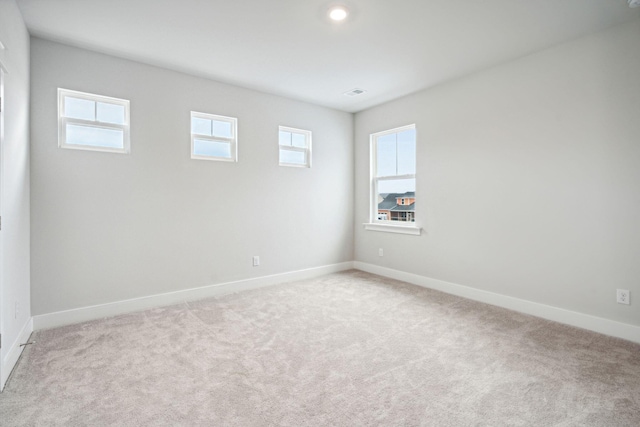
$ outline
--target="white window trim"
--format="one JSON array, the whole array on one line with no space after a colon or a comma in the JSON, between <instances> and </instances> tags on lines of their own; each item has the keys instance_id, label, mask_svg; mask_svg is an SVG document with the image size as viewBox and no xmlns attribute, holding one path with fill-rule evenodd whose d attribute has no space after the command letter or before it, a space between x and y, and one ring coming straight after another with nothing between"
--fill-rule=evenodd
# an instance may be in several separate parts
<instances>
[{"instance_id":1,"label":"white window trim","mask_svg":"<svg viewBox=\"0 0 640 427\"><path fill-rule=\"evenodd\" d=\"M189 124L190 128L191 142L191 159L236 162L238 161L238 143L237 118L206 113L191 111ZM205 135L195 134L192 131L192 117L210 120L220 121L230 123L231 125L232 137L227 137L209 136ZM215 142L225 142L230 143L231 158L216 156L207 156L194 154L194 143L195 139L204 140Z\"/></svg>"},{"instance_id":2,"label":"white window trim","mask_svg":"<svg viewBox=\"0 0 640 427\"><path fill-rule=\"evenodd\" d=\"M305 148L286 145L279 145L279 150L283 149L288 151L303 152L305 153L305 164L300 164L279 162L279 165L282 166L304 168L311 168L312 162L312 131L306 130L284 126L279 126L279 132L286 132L304 134L307 147Z\"/></svg>"},{"instance_id":3,"label":"white window trim","mask_svg":"<svg viewBox=\"0 0 640 427\"><path fill-rule=\"evenodd\" d=\"M416 128L415 124L408 125L376 133L370 135L370 195L369 222L363 224L366 230L384 232L413 235L420 235L422 229L417 222L410 222L406 224L399 223L398 221L384 220L378 220L377 216L378 206L377 198L379 181L407 179L416 178L416 174L410 174L376 177L377 155L377 139L386 135L397 133ZM414 218L417 218L414 212Z\"/></svg>"},{"instance_id":4,"label":"white window trim","mask_svg":"<svg viewBox=\"0 0 640 427\"><path fill-rule=\"evenodd\" d=\"M412 235L421 235L422 228L414 225L396 225L386 224L391 221L379 221L376 223L363 223L365 230L383 232Z\"/></svg>"},{"instance_id":5,"label":"white window trim","mask_svg":"<svg viewBox=\"0 0 640 427\"><path fill-rule=\"evenodd\" d=\"M58 88L58 144L60 148L119 153L126 154L130 152L130 101L122 99L87 93L60 88ZM96 102L96 109L98 102L106 103L116 105L123 106L125 111L125 123L121 125L97 121L97 114L95 121L65 117L64 100L65 96L92 101ZM66 124L74 124L98 128L117 130L123 130L123 148L115 148L76 144L66 144Z\"/></svg>"}]
</instances>

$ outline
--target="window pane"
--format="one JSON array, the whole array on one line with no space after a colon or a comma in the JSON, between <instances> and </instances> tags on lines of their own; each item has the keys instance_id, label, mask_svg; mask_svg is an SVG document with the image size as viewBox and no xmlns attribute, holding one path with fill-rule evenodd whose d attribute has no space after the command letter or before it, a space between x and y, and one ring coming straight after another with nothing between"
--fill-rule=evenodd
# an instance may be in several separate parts
<instances>
[{"instance_id":1,"label":"window pane","mask_svg":"<svg viewBox=\"0 0 640 427\"><path fill-rule=\"evenodd\" d=\"M415 177L410 179L383 180L378 181L378 192L381 194L394 193L398 193L415 192Z\"/></svg>"},{"instance_id":2,"label":"window pane","mask_svg":"<svg viewBox=\"0 0 640 427\"><path fill-rule=\"evenodd\" d=\"M378 180L377 208L376 219L386 221L394 221L415 222L415 179L407 179L403 180Z\"/></svg>"},{"instance_id":3,"label":"window pane","mask_svg":"<svg viewBox=\"0 0 640 427\"><path fill-rule=\"evenodd\" d=\"M64 105L65 117L87 120L95 121L95 102L93 101L66 96L64 99Z\"/></svg>"},{"instance_id":4,"label":"window pane","mask_svg":"<svg viewBox=\"0 0 640 427\"><path fill-rule=\"evenodd\" d=\"M124 131L117 129L109 129L71 124L66 124L66 143L72 145L84 145L98 147L124 149Z\"/></svg>"},{"instance_id":5,"label":"window pane","mask_svg":"<svg viewBox=\"0 0 640 427\"><path fill-rule=\"evenodd\" d=\"M305 152L287 150L285 149L280 149L280 154L279 158L280 163L295 164L302 165L306 165L306 157Z\"/></svg>"},{"instance_id":6,"label":"window pane","mask_svg":"<svg viewBox=\"0 0 640 427\"><path fill-rule=\"evenodd\" d=\"M398 133L398 145L397 149L398 175L411 174L416 174L416 132L414 128L409 130Z\"/></svg>"},{"instance_id":7,"label":"window pane","mask_svg":"<svg viewBox=\"0 0 640 427\"><path fill-rule=\"evenodd\" d=\"M212 136L212 121L210 120L196 117L192 117L192 133L201 135Z\"/></svg>"},{"instance_id":8,"label":"window pane","mask_svg":"<svg viewBox=\"0 0 640 427\"><path fill-rule=\"evenodd\" d=\"M125 124L125 106L98 102L97 107L97 120L101 122L111 123L116 124Z\"/></svg>"},{"instance_id":9,"label":"window pane","mask_svg":"<svg viewBox=\"0 0 640 427\"><path fill-rule=\"evenodd\" d=\"M296 147L305 148L307 147L306 138L304 134L296 133L292 133L292 145Z\"/></svg>"},{"instance_id":10,"label":"window pane","mask_svg":"<svg viewBox=\"0 0 640 427\"><path fill-rule=\"evenodd\" d=\"M397 157L396 146L396 138L397 134L390 134L392 135L387 135L377 138L376 142L377 150L377 176L392 176L397 175L397 165L396 161Z\"/></svg>"},{"instance_id":11,"label":"window pane","mask_svg":"<svg viewBox=\"0 0 640 427\"><path fill-rule=\"evenodd\" d=\"M232 126L230 122L222 121L217 121L213 120L213 136L232 138Z\"/></svg>"},{"instance_id":12,"label":"window pane","mask_svg":"<svg viewBox=\"0 0 640 427\"><path fill-rule=\"evenodd\" d=\"M291 133L289 132L279 131L279 143L280 145L284 145L291 146Z\"/></svg>"},{"instance_id":13,"label":"window pane","mask_svg":"<svg viewBox=\"0 0 640 427\"><path fill-rule=\"evenodd\" d=\"M227 158L231 158L231 144L227 142L223 142L203 140L195 139L193 148L194 152L193 155L206 156L220 157Z\"/></svg>"}]
</instances>

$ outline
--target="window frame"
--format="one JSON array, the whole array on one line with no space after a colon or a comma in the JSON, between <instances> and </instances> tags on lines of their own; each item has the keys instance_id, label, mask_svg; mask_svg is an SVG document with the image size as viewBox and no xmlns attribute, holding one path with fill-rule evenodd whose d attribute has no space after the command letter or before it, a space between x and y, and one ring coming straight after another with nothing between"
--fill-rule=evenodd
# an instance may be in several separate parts
<instances>
[{"instance_id":1,"label":"window frame","mask_svg":"<svg viewBox=\"0 0 640 427\"><path fill-rule=\"evenodd\" d=\"M278 126L278 158L279 166L306 168L311 168L312 164L312 131L285 126ZM280 132L285 132L301 134L305 136L306 147L298 147L280 144ZM301 152L305 153L305 164L290 163L282 162L280 160L280 150Z\"/></svg>"},{"instance_id":2,"label":"window frame","mask_svg":"<svg viewBox=\"0 0 640 427\"><path fill-rule=\"evenodd\" d=\"M59 148L106 152L126 154L130 153L130 101L123 99L72 90L62 88L58 88L58 144ZM124 124L117 124L98 121L96 112L96 120L91 120L79 119L65 116L65 105L64 101L66 97L86 100L95 102L96 109L99 102L107 104L116 105L124 107ZM68 144L66 141L66 133L67 124L73 124L86 127L115 130L123 130L123 148L118 148L78 144Z\"/></svg>"},{"instance_id":3,"label":"window frame","mask_svg":"<svg viewBox=\"0 0 640 427\"><path fill-rule=\"evenodd\" d=\"M238 119L234 117L224 116L215 114L192 111L191 110L189 124L190 130L191 152L191 159L216 161L237 162L238 160ZM202 119L230 123L232 135L231 137L212 136L197 134L193 133L193 117ZM230 144L230 148L231 158L226 157L203 155L195 154L194 150L195 146L194 144L196 139L214 142L225 142Z\"/></svg>"},{"instance_id":4,"label":"window frame","mask_svg":"<svg viewBox=\"0 0 640 427\"><path fill-rule=\"evenodd\" d=\"M416 222L406 221L392 221L389 217L386 221L378 219L378 190L380 181L386 181L408 179L412 179L416 180L416 193L417 191L417 172L412 174L393 175L377 177L377 166L378 162L377 155L377 142L379 138L392 134L400 133L409 130L416 130L416 152L417 150L417 131L415 123L407 125L383 131L374 133L370 135L370 193L369 222L364 224L366 230L389 232L416 235L421 235L421 228L417 223L417 218L414 211L413 216Z\"/></svg>"}]
</instances>

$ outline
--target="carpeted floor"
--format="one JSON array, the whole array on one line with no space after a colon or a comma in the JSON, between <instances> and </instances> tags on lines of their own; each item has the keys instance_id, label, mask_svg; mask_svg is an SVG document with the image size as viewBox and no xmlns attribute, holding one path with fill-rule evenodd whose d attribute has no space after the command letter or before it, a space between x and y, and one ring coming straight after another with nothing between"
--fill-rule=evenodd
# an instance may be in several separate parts
<instances>
[{"instance_id":1,"label":"carpeted floor","mask_svg":"<svg viewBox=\"0 0 640 427\"><path fill-rule=\"evenodd\" d=\"M287 284L39 332L31 336L37 343L27 348L0 398L0 425L7 426L342 426L640 426L640 345L608 337L357 271L350 271L306 281Z\"/></svg>"}]
</instances>

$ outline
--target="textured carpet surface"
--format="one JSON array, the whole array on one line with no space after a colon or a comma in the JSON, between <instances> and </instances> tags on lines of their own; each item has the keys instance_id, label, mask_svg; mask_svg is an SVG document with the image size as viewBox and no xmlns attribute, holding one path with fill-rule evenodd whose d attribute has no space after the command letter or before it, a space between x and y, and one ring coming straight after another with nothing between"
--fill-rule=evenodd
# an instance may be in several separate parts
<instances>
[{"instance_id":1,"label":"textured carpet surface","mask_svg":"<svg viewBox=\"0 0 640 427\"><path fill-rule=\"evenodd\" d=\"M27 348L0 398L0 424L4 426L101 426L108 425L141 426L531 426L640 426L640 345L608 337L361 272L351 271L318 278L39 332L32 337L37 343Z\"/></svg>"}]
</instances>

